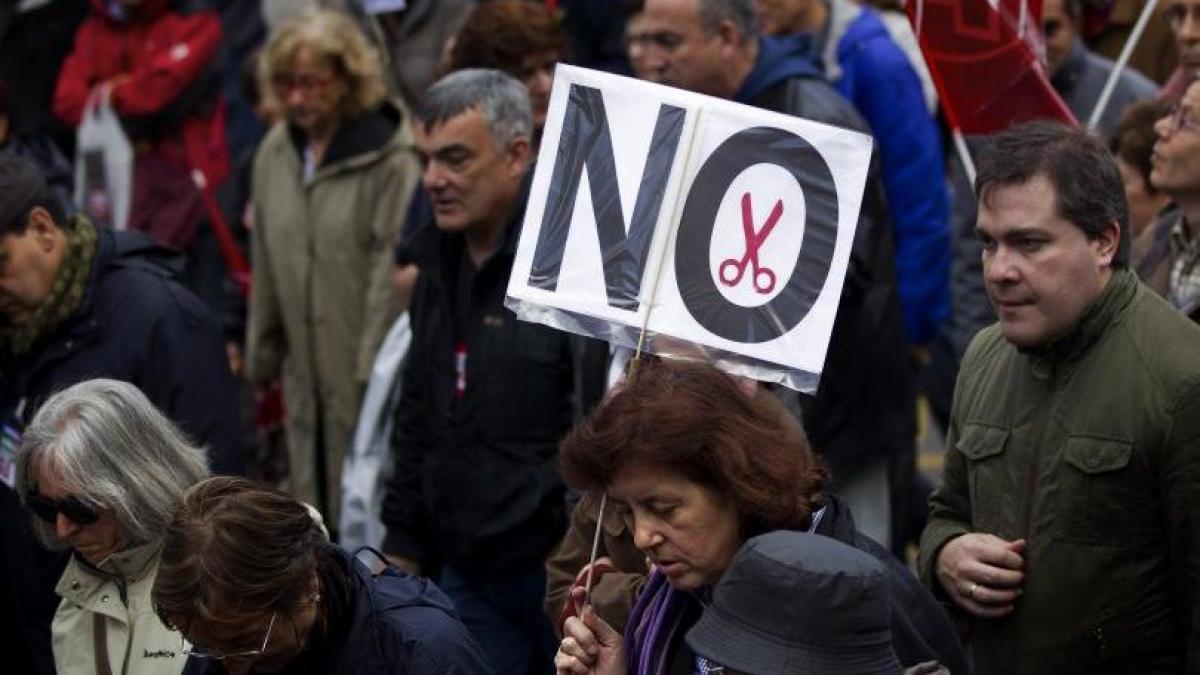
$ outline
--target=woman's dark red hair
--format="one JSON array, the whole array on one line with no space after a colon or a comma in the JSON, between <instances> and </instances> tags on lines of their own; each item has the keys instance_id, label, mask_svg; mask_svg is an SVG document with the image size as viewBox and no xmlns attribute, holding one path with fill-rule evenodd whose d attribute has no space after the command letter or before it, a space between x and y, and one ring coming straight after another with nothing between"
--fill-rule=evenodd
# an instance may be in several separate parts
<instances>
[{"instance_id":1,"label":"woman's dark red hair","mask_svg":"<svg viewBox=\"0 0 1200 675\"><path fill-rule=\"evenodd\" d=\"M749 396L734 378L705 363L651 360L642 363L635 378L576 427L563 441L560 454L564 477L574 488L594 491L605 490L619 471L631 464L652 466L674 472L731 498L742 519L744 537L777 529L807 528L813 507L822 501L821 489L827 473L821 460L814 454L798 421L771 392L759 385Z\"/></svg>"}]
</instances>

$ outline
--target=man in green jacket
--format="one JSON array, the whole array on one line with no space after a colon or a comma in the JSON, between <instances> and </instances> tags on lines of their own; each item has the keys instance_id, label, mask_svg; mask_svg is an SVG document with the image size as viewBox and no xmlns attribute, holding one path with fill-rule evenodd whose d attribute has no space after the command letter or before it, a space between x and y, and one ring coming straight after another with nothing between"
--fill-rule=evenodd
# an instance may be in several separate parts
<instances>
[{"instance_id":1,"label":"man in green jacket","mask_svg":"<svg viewBox=\"0 0 1200 675\"><path fill-rule=\"evenodd\" d=\"M977 232L982 241L985 282L1000 322L982 331L968 349L959 375L948 439L944 483L932 499L930 520L921 540L920 572L924 582L966 616L975 673L1200 673L1200 596L1200 329L1143 286L1128 268L1127 207L1116 165L1101 143L1066 127L1041 123L1016 128L997 137L991 154L982 161L975 189L980 196Z\"/></svg>"}]
</instances>

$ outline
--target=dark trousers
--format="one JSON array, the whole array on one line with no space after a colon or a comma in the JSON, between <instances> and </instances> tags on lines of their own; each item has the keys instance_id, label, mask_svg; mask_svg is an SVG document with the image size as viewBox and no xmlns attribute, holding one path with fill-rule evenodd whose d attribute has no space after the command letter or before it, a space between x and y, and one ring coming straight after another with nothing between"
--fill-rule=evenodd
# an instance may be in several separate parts
<instances>
[{"instance_id":1,"label":"dark trousers","mask_svg":"<svg viewBox=\"0 0 1200 675\"><path fill-rule=\"evenodd\" d=\"M52 675L54 671L50 627L59 599L54 589L69 557L65 552L48 552L36 539L30 523L31 514L24 509L14 491L0 482L0 646L4 660L0 671L33 675Z\"/></svg>"},{"instance_id":2,"label":"dark trousers","mask_svg":"<svg viewBox=\"0 0 1200 675\"><path fill-rule=\"evenodd\" d=\"M557 645L551 624L542 607L546 581L544 566L540 562L530 568L502 573L485 573L481 576L467 576L448 566L443 568L438 584L453 602L462 620L483 649L496 675L539 675L553 673L553 658Z\"/></svg>"}]
</instances>

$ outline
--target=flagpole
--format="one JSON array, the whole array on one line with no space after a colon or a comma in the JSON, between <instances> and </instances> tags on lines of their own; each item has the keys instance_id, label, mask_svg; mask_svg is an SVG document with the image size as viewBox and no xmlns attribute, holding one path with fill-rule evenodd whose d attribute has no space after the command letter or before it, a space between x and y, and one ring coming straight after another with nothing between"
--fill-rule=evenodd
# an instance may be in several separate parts
<instances>
[{"instance_id":1,"label":"flagpole","mask_svg":"<svg viewBox=\"0 0 1200 675\"><path fill-rule=\"evenodd\" d=\"M1088 120L1087 127L1090 131L1098 128L1099 121L1108 105L1118 80L1126 66L1144 30L1158 3L1158 0L1148 0L1110 74L1098 101Z\"/></svg>"},{"instance_id":2,"label":"flagpole","mask_svg":"<svg viewBox=\"0 0 1200 675\"><path fill-rule=\"evenodd\" d=\"M962 131L955 127L952 131L952 135L956 149L968 178L968 181L973 192L976 176L976 170Z\"/></svg>"}]
</instances>

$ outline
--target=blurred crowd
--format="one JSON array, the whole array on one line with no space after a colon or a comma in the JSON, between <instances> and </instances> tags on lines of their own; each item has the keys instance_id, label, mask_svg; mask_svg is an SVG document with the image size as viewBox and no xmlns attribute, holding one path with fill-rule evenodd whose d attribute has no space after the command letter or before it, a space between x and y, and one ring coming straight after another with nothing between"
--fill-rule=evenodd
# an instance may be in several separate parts
<instances>
[{"instance_id":1,"label":"blurred crowd","mask_svg":"<svg viewBox=\"0 0 1200 675\"><path fill-rule=\"evenodd\" d=\"M996 466L1053 441L1092 483L1064 477L1060 492L1105 503L1105 520L1164 558L1114 558L1193 603L1197 525L1156 511L1200 508L1189 496L1153 501L1104 471L1130 472L1143 447L1182 445L1191 334L1155 313L1139 329L1181 348L1165 360L1103 381L1155 409L1138 415L1098 397L1090 412L1126 426L1079 428L1068 414L1037 414L1093 391L1054 387L1075 365L1054 365L1112 293L1153 293L1178 315L1200 321L1200 0L1160 0L1125 64L1116 64L1146 3L1144 0L1042 0L1040 71L1085 130L968 137L958 145L902 2L894 0L15 0L0 7L0 632L14 673L475 672L1094 672L1111 650L1124 658L1150 643L1200 658L1191 618L1133 640L1170 605L1066 604L1042 586L1028 587L1044 617L995 630L984 618L1008 614L1027 563L1093 575L1081 583L1103 588L1093 515L1071 521L1067 553L1037 547L1043 488L1036 458ZM520 322L504 303L557 63L603 70L871 134L876 143L820 387L812 396L650 358L624 380L623 360L607 343L532 323ZM1032 336L1008 330L1040 296L997 291L996 257L1010 245L1032 257L1049 242L1000 231L1050 189L1059 214L1082 229L1108 273L1092 293L1088 276L1060 258L1039 264L1050 331ZM946 481L937 491L917 470L918 400L948 439ZM1000 366L1004 340L1049 375L1030 385ZM1200 468L1144 461L1165 492ZM1185 672L1177 652L1114 672ZM810 612L760 603L806 586ZM1058 623L1083 636L1068 644L1030 635ZM1026 503L984 486L1013 477ZM353 556L359 546L380 554L375 566Z\"/></svg>"}]
</instances>

